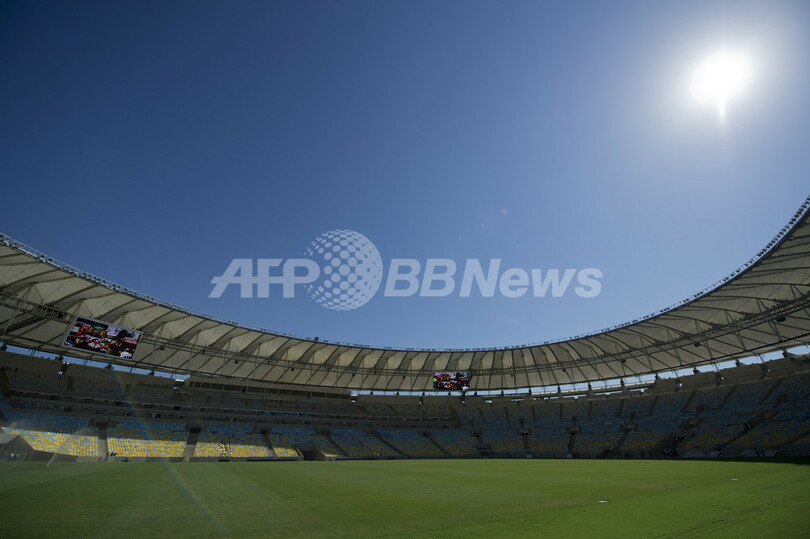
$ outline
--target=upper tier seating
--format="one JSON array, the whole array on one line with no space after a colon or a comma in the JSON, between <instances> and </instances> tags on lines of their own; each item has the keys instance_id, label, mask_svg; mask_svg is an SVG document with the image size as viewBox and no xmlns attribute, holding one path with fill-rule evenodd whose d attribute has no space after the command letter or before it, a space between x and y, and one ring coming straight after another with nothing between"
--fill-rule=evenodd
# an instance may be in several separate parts
<instances>
[{"instance_id":1,"label":"upper tier seating","mask_svg":"<svg viewBox=\"0 0 810 539\"><path fill-rule=\"evenodd\" d=\"M166 402L171 400L174 390L168 387L161 387L142 385L135 385L131 391L131 397L137 401L159 401Z\"/></svg>"},{"instance_id":2,"label":"upper tier seating","mask_svg":"<svg viewBox=\"0 0 810 539\"><path fill-rule=\"evenodd\" d=\"M535 420L532 424L539 426L547 426L567 424L571 424L571 419L570 415L565 418L565 420L561 420L560 415L561 408L559 402L555 400L554 402L538 402L534 407L534 412Z\"/></svg>"},{"instance_id":3,"label":"upper tier seating","mask_svg":"<svg viewBox=\"0 0 810 539\"><path fill-rule=\"evenodd\" d=\"M120 382L108 380L96 380L79 377L74 378L73 388L76 392L103 397L109 397L117 399L124 399L124 387Z\"/></svg>"},{"instance_id":4,"label":"upper tier seating","mask_svg":"<svg viewBox=\"0 0 810 539\"><path fill-rule=\"evenodd\" d=\"M591 400L582 398L572 399L574 398L564 398L559 400L562 404L562 424L571 425L573 421L572 418L575 416L580 423L588 420L590 415Z\"/></svg>"},{"instance_id":5,"label":"upper tier seating","mask_svg":"<svg viewBox=\"0 0 810 539\"><path fill-rule=\"evenodd\" d=\"M719 409L724 400L728 395L732 388L728 387L704 389L695 392L689 404L689 412L696 412L700 406L703 406L704 413L708 411L713 411Z\"/></svg>"},{"instance_id":6,"label":"upper tier seating","mask_svg":"<svg viewBox=\"0 0 810 539\"><path fill-rule=\"evenodd\" d=\"M654 399L649 396L643 395L624 398L621 413L622 417L629 418L631 417L640 418L648 416Z\"/></svg>"},{"instance_id":7,"label":"upper tier seating","mask_svg":"<svg viewBox=\"0 0 810 539\"><path fill-rule=\"evenodd\" d=\"M774 403L779 397L789 402L796 402L807 401L810 396L810 373L789 378L785 378L765 400L765 402Z\"/></svg>"},{"instance_id":8,"label":"upper tier seating","mask_svg":"<svg viewBox=\"0 0 810 539\"><path fill-rule=\"evenodd\" d=\"M772 378L766 380L750 383L741 383L735 389L724 406L724 410L733 413L741 413L747 411L759 409L764 410L772 407L772 404L764 403L762 401L775 385L776 383Z\"/></svg>"},{"instance_id":9,"label":"upper tier seating","mask_svg":"<svg viewBox=\"0 0 810 539\"><path fill-rule=\"evenodd\" d=\"M655 397L655 403L650 416L661 418L684 418L691 415L682 411L691 395L691 392L684 391L680 391L675 393L662 394Z\"/></svg>"},{"instance_id":10,"label":"upper tier seating","mask_svg":"<svg viewBox=\"0 0 810 539\"><path fill-rule=\"evenodd\" d=\"M619 405L621 401L617 398L598 398L593 400L592 399L590 422L595 423L599 422L608 423L620 421L617 417ZM579 423L583 423L582 418L580 418Z\"/></svg>"},{"instance_id":11,"label":"upper tier seating","mask_svg":"<svg viewBox=\"0 0 810 539\"><path fill-rule=\"evenodd\" d=\"M486 426L498 428L499 427L506 427L508 424L504 405L495 406L493 405L481 408L481 413L484 418L484 422Z\"/></svg>"},{"instance_id":12,"label":"upper tier seating","mask_svg":"<svg viewBox=\"0 0 810 539\"><path fill-rule=\"evenodd\" d=\"M27 388L45 391L66 391L67 378L62 376L29 372L20 370L11 369L7 369L8 380L12 384Z\"/></svg>"},{"instance_id":13,"label":"upper tier seating","mask_svg":"<svg viewBox=\"0 0 810 539\"><path fill-rule=\"evenodd\" d=\"M519 425L522 419L525 425L530 425L534 423L532 404L518 403L516 406L507 408L510 422L513 426Z\"/></svg>"},{"instance_id":14,"label":"upper tier seating","mask_svg":"<svg viewBox=\"0 0 810 539\"><path fill-rule=\"evenodd\" d=\"M481 424L483 421L479 408L473 407L472 406L468 407L465 406L458 409L457 410L459 418L463 425L467 426L471 423L476 424Z\"/></svg>"}]
</instances>

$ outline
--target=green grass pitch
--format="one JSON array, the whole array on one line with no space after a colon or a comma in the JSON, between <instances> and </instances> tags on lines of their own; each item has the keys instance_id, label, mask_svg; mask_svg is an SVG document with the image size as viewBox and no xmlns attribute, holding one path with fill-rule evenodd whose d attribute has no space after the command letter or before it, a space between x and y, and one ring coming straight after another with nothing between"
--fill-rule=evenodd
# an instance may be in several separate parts
<instances>
[{"instance_id":1,"label":"green grass pitch","mask_svg":"<svg viewBox=\"0 0 810 539\"><path fill-rule=\"evenodd\" d=\"M88 537L156 536L399 537L641 537L664 536L770 537L809 537L810 529L810 461L774 462L709 461L487 460L416 460L398 461L142 464L0 463L0 537L46 536Z\"/></svg>"}]
</instances>

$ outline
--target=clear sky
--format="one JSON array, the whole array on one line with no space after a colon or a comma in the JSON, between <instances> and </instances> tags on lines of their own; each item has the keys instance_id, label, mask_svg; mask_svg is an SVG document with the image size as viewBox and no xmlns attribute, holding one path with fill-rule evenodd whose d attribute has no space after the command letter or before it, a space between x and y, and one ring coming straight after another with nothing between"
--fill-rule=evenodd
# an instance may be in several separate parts
<instances>
[{"instance_id":1,"label":"clear sky","mask_svg":"<svg viewBox=\"0 0 810 539\"><path fill-rule=\"evenodd\" d=\"M749 259L785 224L810 191L810 2L720 2L226 1L4 2L0 5L0 231L70 264L152 296L225 319L299 335L374 345L429 347L505 346L566 337L621 323L669 305L719 280ZM294 299L241 299L234 287L218 299L210 299L211 281L235 258L301 257L312 239L334 228L360 231L377 245L387 269L390 258L502 258L504 268L599 268L604 274L600 296L583 300L570 291L562 297L383 297L382 290L367 304L353 311L325 310L300 287ZM692 75L701 60L721 49L740 51L750 59L751 79L721 120L714 107L695 101L689 88Z\"/></svg>"}]
</instances>

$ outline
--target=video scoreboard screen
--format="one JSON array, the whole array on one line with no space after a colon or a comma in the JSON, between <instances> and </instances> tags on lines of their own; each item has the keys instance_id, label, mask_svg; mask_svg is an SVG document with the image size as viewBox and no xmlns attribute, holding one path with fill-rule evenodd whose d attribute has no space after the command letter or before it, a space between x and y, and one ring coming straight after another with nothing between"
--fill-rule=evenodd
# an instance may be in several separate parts
<instances>
[{"instance_id":1,"label":"video scoreboard screen","mask_svg":"<svg viewBox=\"0 0 810 539\"><path fill-rule=\"evenodd\" d=\"M77 349L107 356L123 359L129 359L133 357L141 336L141 332L100 321L89 318L77 317L63 342L64 347Z\"/></svg>"},{"instance_id":2,"label":"video scoreboard screen","mask_svg":"<svg viewBox=\"0 0 810 539\"><path fill-rule=\"evenodd\" d=\"M447 371L443 372L435 372L433 376L433 386L434 390L466 391L470 390L470 377L467 372L459 371Z\"/></svg>"}]
</instances>

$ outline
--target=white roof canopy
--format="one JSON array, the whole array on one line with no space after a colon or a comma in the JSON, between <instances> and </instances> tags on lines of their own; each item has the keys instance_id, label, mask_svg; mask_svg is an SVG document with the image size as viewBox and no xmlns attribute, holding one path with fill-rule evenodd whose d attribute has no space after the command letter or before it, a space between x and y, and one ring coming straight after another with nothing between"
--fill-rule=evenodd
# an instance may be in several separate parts
<instances>
[{"instance_id":1,"label":"white roof canopy","mask_svg":"<svg viewBox=\"0 0 810 539\"><path fill-rule=\"evenodd\" d=\"M810 201L809 197L786 226L748 263L719 283L671 307L617 327L564 340L509 348L457 350L387 349L312 340L222 321L161 302L63 264L8 237L0 235L0 341L59 354L68 352L59 345L75 316L90 317L144 332L134 358L112 360L117 364L180 373L331 388L400 391L432 390L432 372L442 370L470 370L473 391L561 385L627 377L719 362L810 343ZM70 356L94 358L73 349Z\"/></svg>"}]
</instances>

